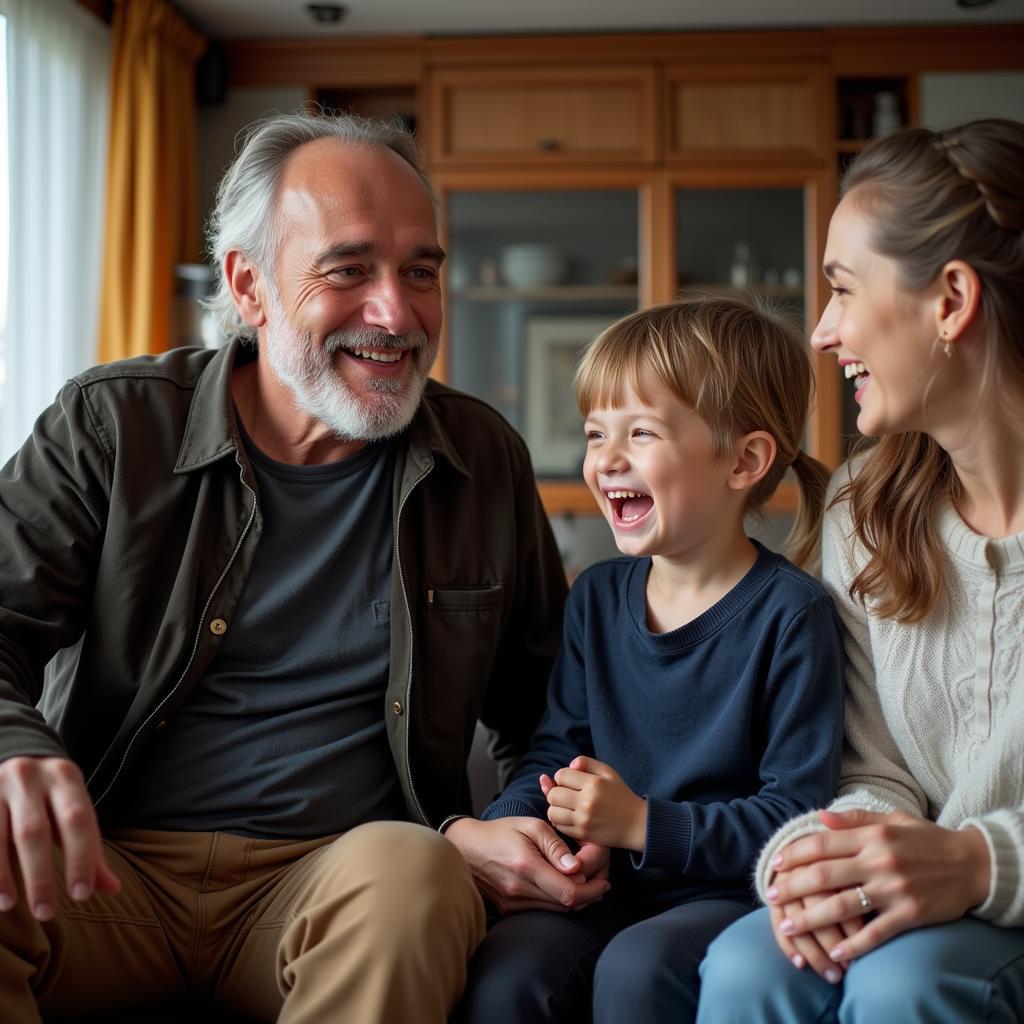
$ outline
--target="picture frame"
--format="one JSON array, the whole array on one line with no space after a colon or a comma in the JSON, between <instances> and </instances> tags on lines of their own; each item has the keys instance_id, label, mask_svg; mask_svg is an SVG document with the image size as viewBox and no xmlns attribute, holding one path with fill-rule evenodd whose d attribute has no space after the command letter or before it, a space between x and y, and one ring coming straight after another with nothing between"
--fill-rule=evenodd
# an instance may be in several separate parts
<instances>
[{"instance_id":1,"label":"picture frame","mask_svg":"<svg viewBox=\"0 0 1024 1024\"><path fill-rule=\"evenodd\" d=\"M540 477L561 477L578 478L586 447L582 421L572 395L571 384L580 359L587 345L614 320L614 316L543 315L528 318L525 327L525 388L524 435L531 452L535 472Z\"/></svg>"}]
</instances>

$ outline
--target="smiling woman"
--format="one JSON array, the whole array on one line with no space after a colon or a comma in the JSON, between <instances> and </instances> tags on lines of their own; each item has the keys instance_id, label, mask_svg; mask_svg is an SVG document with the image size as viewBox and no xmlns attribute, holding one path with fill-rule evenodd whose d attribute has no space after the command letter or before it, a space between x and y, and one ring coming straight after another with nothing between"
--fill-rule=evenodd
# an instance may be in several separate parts
<instances>
[{"instance_id":1,"label":"smiling woman","mask_svg":"<svg viewBox=\"0 0 1024 1024\"><path fill-rule=\"evenodd\" d=\"M716 1024L806 1020L934 1020L942 1024L1024 1019L1024 771L1024 664L1020 656L1020 623L1024 614L1024 284L1024 123L987 119L940 132L906 130L869 145L851 167L829 233L824 265L834 294L811 339L816 350L836 357L856 386L860 429L879 438L837 473L823 531L823 576L846 627L846 702L843 768L838 797L827 809L793 818L766 844L757 868L758 891L769 907L722 934L703 963L702 1018Z\"/></svg>"}]
</instances>

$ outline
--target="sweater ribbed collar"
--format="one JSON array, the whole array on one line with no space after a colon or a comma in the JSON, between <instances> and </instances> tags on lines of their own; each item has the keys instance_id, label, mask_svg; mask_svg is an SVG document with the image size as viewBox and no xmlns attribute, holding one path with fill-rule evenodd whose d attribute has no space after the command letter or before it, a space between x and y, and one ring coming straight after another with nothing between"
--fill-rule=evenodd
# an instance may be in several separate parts
<instances>
[{"instance_id":1,"label":"sweater ribbed collar","mask_svg":"<svg viewBox=\"0 0 1024 1024\"><path fill-rule=\"evenodd\" d=\"M1001 538L990 538L977 534L963 520L951 502L947 501L939 512L938 527L952 558L961 563L988 571L994 568L1003 573L1024 573L1024 532Z\"/></svg>"},{"instance_id":2,"label":"sweater ribbed collar","mask_svg":"<svg viewBox=\"0 0 1024 1024\"><path fill-rule=\"evenodd\" d=\"M676 653L704 641L731 619L749 603L778 569L781 558L752 538L757 551L755 563L739 582L719 601L695 619L674 630L664 633L654 633L648 629L646 614L646 583L652 564L652 558L639 558L632 567L627 584L627 598L630 615L637 630L652 649L661 653Z\"/></svg>"}]
</instances>

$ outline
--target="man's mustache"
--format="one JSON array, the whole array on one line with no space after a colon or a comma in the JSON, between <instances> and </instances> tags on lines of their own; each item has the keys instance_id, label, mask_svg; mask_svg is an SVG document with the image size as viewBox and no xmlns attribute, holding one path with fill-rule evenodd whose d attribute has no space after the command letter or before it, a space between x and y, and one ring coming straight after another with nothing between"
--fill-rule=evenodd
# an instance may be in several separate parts
<instances>
[{"instance_id":1,"label":"man's mustache","mask_svg":"<svg viewBox=\"0 0 1024 1024\"><path fill-rule=\"evenodd\" d=\"M421 330L410 332L404 335L393 335L383 331L368 329L346 329L333 332L324 340L323 348L329 355L339 351L349 351L366 348L381 350L398 349L407 349L416 351L425 347L429 343L425 332Z\"/></svg>"}]
</instances>

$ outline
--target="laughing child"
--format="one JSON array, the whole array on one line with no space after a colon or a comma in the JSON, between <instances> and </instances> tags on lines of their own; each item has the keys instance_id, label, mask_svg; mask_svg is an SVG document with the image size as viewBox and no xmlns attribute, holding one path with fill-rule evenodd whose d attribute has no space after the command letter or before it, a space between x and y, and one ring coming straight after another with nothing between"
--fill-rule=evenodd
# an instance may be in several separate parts
<instances>
[{"instance_id":1,"label":"laughing child","mask_svg":"<svg viewBox=\"0 0 1024 1024\"><path fill-rule=\"evenodd\" d=\"M484 1022L594 1019L615 1024L694 1019L698 995L698 966L711 939L755 906L750 877L759 850L784 821L830 800L837 782L842 725L843 659L839 625L829 597L817 581L746 535L744 518L762 509L791 468L799 488L799 509L789 546L798 565L814 556L828 471L800 450L813 385L809 356L800 335L783 320L739 301L708 298L637 311L609 328L589 348L573 385L587 432L584 476L624 556L594 565L575 581L567 607L561 652L551 677L547 712L508 788L483 814L484 819L527 815L546 818L566 838L609 850L607 895L576 914L528 911L502 917L493 925L472 964L461 1019Z\"/></svg>"}]
</instances>

